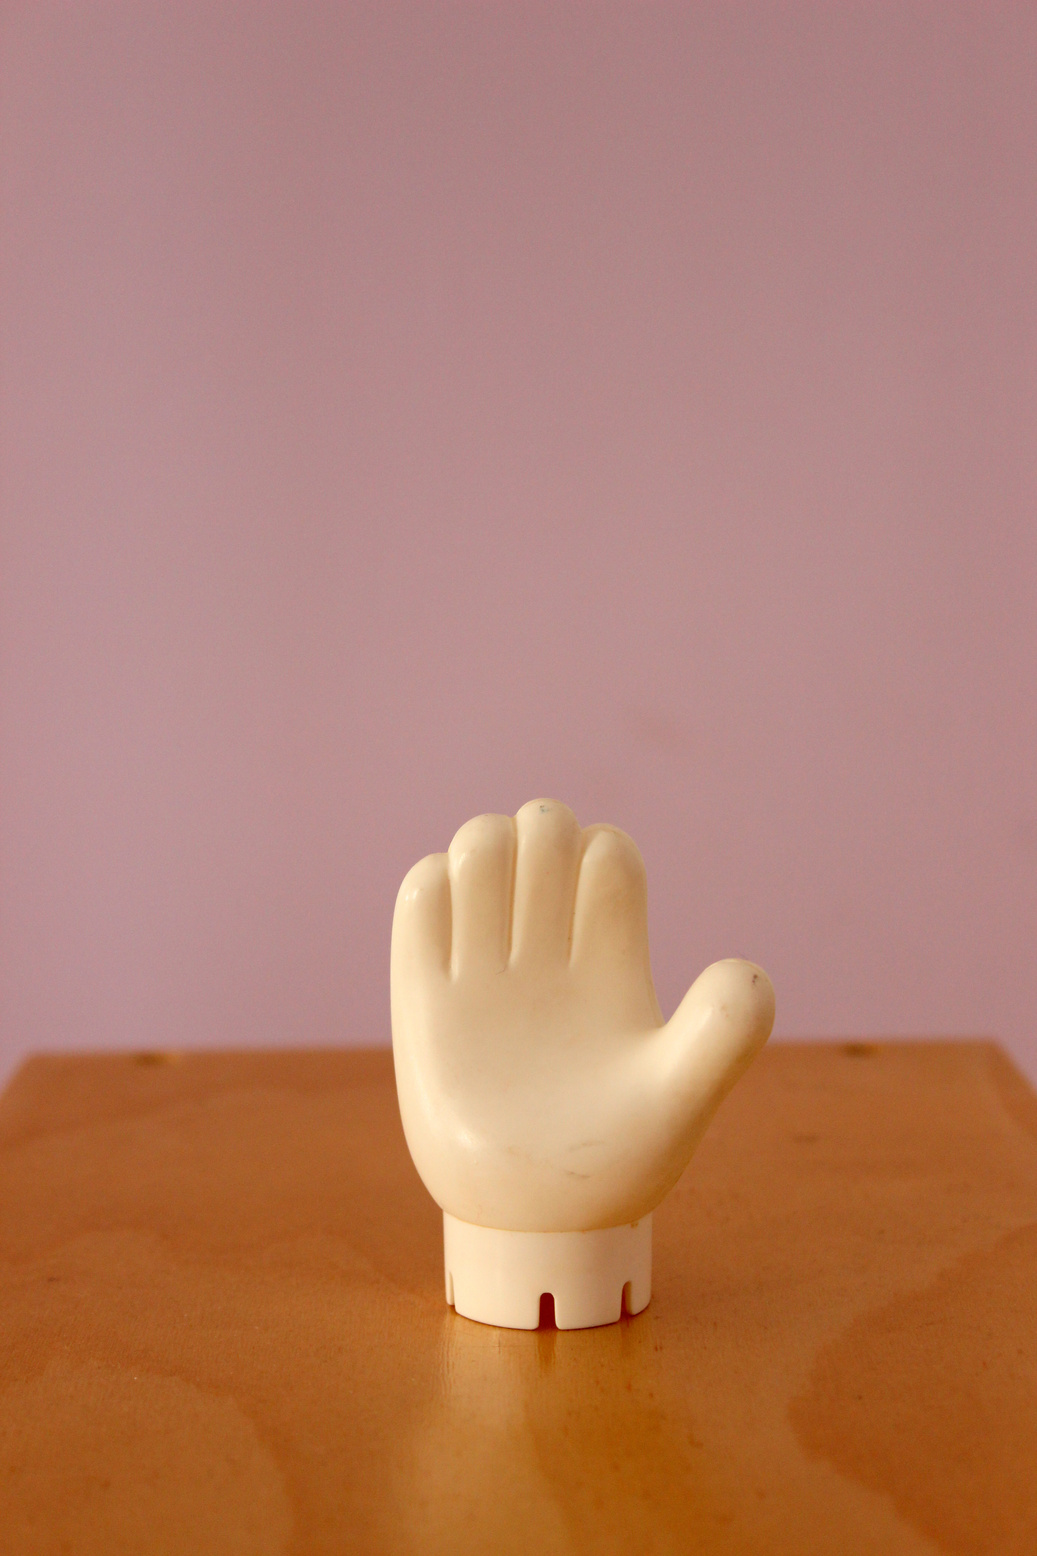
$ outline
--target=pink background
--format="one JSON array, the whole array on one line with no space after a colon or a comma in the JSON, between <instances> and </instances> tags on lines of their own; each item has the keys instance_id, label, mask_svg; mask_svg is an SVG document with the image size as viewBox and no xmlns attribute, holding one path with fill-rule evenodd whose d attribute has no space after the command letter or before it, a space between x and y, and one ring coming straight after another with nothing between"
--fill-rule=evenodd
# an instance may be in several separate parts
<instances>
[{"instance_id":1,"label":"pink background","mask_svg":"<svg viewBox=\"0 0 1037 1556\"><path fill-rule=\"evenodd\" d=\"M741 951L772 971L782 1034L995 1034L1037 1076L1037 65L1037 5L836 6L30 5L3 9L2 1054L5 1069L27 1048L387 1042L388 929L398 879L469 816L547 793L632 832L648 860L657 979L665 1008L707 960Z\"/></svg>"}]
</instances>

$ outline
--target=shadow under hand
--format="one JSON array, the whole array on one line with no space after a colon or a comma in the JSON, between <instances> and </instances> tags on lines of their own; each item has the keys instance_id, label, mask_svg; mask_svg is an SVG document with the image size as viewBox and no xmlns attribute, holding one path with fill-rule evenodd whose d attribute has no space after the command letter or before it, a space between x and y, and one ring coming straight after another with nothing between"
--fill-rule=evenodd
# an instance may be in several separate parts
<instances>
[{"instance_id":1,"label":"shadow under hand","mask_svg":"<svg viewBox=\"0 0 1037 1556\"><path fill-rule=\"evenodd\" d=\"M438 1369L431 1398L397 1466L396 1514L408 1528L407 1544L436 1556L461 1549L553 1553L586 1548L601 1552L681 1553L723 1550L733 1515L717 1467L696 1437L680 1401L669 1397L660 1377L650 1312L593 1330L563 1331L546 1327L534 1332L494 1329L445 1313L442 1322Z\"/></svg>"}]
</instances>

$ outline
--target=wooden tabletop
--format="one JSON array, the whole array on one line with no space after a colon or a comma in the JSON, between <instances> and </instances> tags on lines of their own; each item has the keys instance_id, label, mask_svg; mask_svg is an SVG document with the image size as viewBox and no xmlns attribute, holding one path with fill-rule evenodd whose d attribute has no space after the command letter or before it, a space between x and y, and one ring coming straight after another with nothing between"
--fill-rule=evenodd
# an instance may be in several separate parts
<instances>
[{"instance_id":1,"label":"wooden tabletop","mask_svg":"<svg viewBox=\"0 0 1037 1556\"><path fill-rule=\"evenodd\" d=\"M439 1214L416 1178L401 1137L388 1052L257 1053L36 1058L23 1067L0 1102L0 1547L6 1556L247 1553L671 1553L1026 1553L1037 1552L1037 1098L989 1044L772 1045L725 1104L684 1179L656 1216L654 1297L644 1315L595 1331L502 1332L456 1317L443 1303Z\"/></svg>"}]
</instances>

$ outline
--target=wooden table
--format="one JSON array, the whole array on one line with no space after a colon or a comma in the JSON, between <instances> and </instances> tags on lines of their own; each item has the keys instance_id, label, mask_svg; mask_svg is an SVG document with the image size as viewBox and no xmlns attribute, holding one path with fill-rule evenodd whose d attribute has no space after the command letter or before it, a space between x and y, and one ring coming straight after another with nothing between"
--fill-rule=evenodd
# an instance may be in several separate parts
<instances>
[{"instance_id":1,"label":"wooden table","mask_svg":"<svg viewBox=\"0 0 1037 1556\"><path fill-rule=\"evenodd\" d=\"M0 1548L5 1554L242 1553L656 1553L1037 1553L1037 1098L989 1044L772 1045L724 1106L686 1176L656 1216L655 1291L645 1314L593 1332L502 1332L458 1318L443 1303L439 1215L417 1180L403 1144L387 1052L257 1053L36 1058L23 1067L0 1103Z\"/></svg>"}]
</instances>

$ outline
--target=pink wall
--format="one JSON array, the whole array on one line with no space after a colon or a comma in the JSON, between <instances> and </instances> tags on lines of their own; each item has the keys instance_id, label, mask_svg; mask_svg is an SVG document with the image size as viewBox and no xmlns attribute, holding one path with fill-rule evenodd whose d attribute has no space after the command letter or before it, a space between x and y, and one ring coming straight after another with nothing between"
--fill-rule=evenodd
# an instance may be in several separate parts
<instances>
[{"instance_id":1,"label":"pink wall","mask_svg":"<svg viewBox=\"0 0 1037 1556\"><path fill-rule=\"evenodd\" d=\"M708 959L743 951L773 972L783 1034L996 1033L1037 1076L1037 588L1037 6L708 6L34 4L3 10L2 1062L32 1047L386 1042L388 926L399 877L471 814L547 792L635 834L649 862L656 969L664 1007Z\"/></svg>"}]
</instances>

